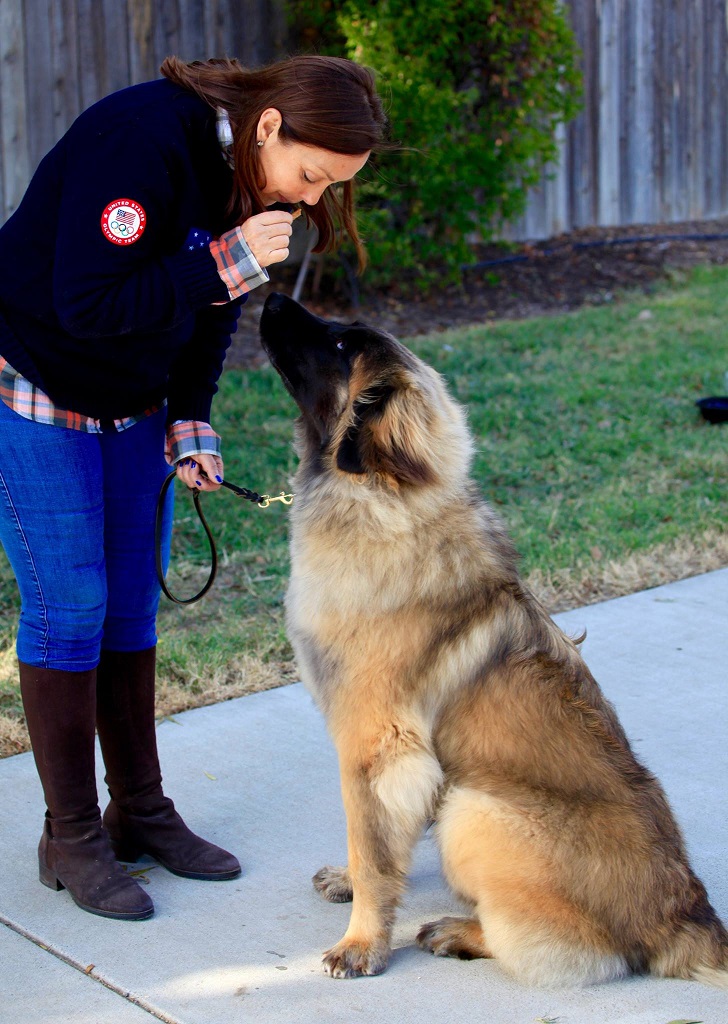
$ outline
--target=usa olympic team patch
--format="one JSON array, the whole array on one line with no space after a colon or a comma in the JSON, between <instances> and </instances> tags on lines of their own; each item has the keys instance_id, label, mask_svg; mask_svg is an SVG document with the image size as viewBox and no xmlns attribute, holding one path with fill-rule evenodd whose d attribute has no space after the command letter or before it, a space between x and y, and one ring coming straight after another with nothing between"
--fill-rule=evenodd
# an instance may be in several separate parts
<instances>
[{"instance_id":1,"label":"usa olympic team patch","mask_svg":"<svg viewBox=\"0 0 728 1024\"><path fill-rule=\"evenodd\" d=\"M104 235L111 242L117 245L128 245L137 241L144 232L146 225L146 212L140 204L127 198L120 198L108 204L102 215L101 226Z\"/></svg>"}]
</instances>

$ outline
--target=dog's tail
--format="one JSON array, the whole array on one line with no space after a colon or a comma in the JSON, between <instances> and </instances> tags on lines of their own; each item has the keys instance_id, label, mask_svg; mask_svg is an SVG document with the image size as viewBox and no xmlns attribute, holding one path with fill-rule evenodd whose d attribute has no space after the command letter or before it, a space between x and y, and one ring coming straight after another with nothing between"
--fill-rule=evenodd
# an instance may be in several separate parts
<instances>
[{"instance_id":1,"label":"dog's tail","mask_svg":"<svg viewBox=\"0 0 728 1024\"><path fill-rule=\"evenodd\" d=\"M692 978L697 981L723 989L728 991L728 960L724 966L717 968L702 966L695 969L692 974Z\"/></svg>"},{"instance_id":2,"label":"dog's tail","mask_svg":"<svg viewBox=\"0 0 728 1024\"><path fill-rule=\"evenodd\" d=\"M706 897L702 910L705 914L701 922L701 941L694 948L694 958L690 965L690 975L694 980L723 989L728 991L728 933Z\"/></svg>"},{"instance_id":3,"label":"dog's tail","mask_svg":"<svg viewBox=\"0 0 728 1024\"><path fill-rule=\"evenodd\" d=\"M659 976L689 979L723 989L728 991L728 934L708 903L709 920L684 922L678 934L664 951L657 956L650 965L651 972Z\"/></svg>"}]
</instances>

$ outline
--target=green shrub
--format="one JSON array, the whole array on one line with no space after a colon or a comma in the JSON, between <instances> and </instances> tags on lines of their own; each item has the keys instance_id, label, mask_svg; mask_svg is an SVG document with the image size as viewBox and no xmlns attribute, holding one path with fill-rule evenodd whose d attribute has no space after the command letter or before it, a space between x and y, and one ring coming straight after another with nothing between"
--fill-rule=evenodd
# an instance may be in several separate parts
<instances>
[{"instance_id":1,"label":"green shrub","mask_svg":"<svg viewBox=\"0 0 728 1024\"><path fill-rule=\"evenodd\" d=\"M560 0L348 0L314 0L293 4L295 29L302 47L346 55L375 69L392 127L392 141L401 148L373 158L359 192L360 224L370 253L370 281L405 280L419 283L458 278L460 265L473 261L473 243L493 236L500 224L523 211L529 187L536 183L545 164L556 157L555 127L577 113L580 85L575 42Z\"/></svg>"}]
</instances>

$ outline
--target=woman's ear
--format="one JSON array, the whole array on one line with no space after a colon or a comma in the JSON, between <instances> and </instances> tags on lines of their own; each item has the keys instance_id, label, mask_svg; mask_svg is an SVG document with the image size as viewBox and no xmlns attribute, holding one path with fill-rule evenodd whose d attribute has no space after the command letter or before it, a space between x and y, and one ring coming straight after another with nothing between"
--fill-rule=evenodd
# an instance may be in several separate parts
<instances>
[{"instance_id":1,"label":"woman's ear","mask_svg":"<svg viewBox=\"0 0 728 1024\"><path fill-rule=\"evenodd\" d=\"M282 116L279 110L275 108L266 108L260 116L257 127L256 136L256 141L265 143L272 135L276 135L282 122Z\"/></svg>"}]
</instances>

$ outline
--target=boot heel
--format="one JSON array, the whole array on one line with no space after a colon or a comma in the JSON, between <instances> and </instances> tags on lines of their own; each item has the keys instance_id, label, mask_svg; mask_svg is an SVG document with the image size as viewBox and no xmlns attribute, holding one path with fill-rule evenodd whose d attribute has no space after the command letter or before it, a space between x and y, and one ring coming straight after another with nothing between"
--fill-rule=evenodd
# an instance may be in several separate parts
<instances>
[{"instance_id":1,"label":"boot heel","mask_svg":"<svg viewBox=\"0 0 728 1024\"><path fill-rule=\"evenodd\" d=\"M44 863L40 862L39 865L39 879L42 884L55 891L62 891L65 887L60 881L55 873Z\"/></svg>"}]
</instances>

